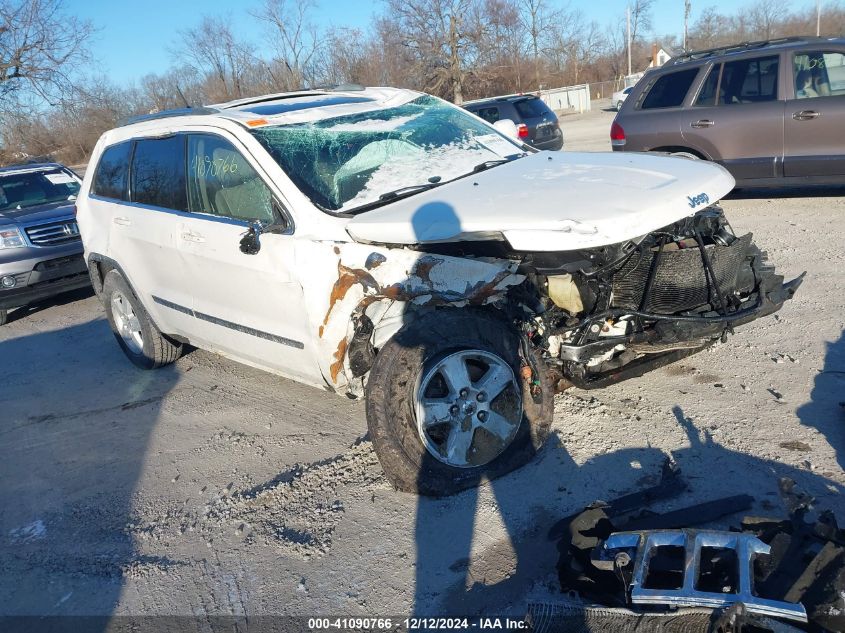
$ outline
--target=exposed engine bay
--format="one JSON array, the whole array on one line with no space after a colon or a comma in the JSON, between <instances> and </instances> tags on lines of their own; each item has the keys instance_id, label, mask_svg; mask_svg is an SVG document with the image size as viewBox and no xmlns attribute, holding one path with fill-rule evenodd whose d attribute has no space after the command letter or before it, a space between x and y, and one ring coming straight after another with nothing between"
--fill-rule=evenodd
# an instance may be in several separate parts
<instances>
[{"instance_id":1,"label":"exposed engine bay","mask_svg":"<svg viewBox=\"0 0 845 633\"><path fill-rule=\"evenodd\" d=\"M563 379L582 388L595 388L636 376L700 350L733 332L733 327L774 312L797 291L804 274L785 284L753 242L751 233L737 237L718 206L714 205L664 228L625 242L587 250L531 254L523 259L518 271L526 276L526 282L509 290L509 309L530 343L540 349L550 369Z\"/></svg>"}]
</instances>

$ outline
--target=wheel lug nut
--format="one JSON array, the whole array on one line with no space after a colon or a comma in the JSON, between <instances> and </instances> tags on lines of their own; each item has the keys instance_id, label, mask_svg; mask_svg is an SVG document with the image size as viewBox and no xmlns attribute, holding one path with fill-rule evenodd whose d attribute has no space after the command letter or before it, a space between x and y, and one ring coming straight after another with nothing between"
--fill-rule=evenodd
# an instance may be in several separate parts
<instances>
[{"instance_id":1,"label":"wheel lug nut","mask_svg":"<svg viewBox=\"0 0 845 633\"><path fill-rule=\"evenodd\" d=\"M459 407L456 405L452 405L450 408L450 414L453 415L453 416L458 414L459 412Z\"/></svg>"},{"instance_id":2,"label":"wheel lug nut","mask_svg":"<svg viewBox=\"0 0 845 633\"><path fill-rule=\"evenodd\" d=\"M477 415L479 421L484 422L485 422L488 416L487 412L485 411L479 411Z\"/></svg>"},{"instance_id":3,"label":"wheel lug nut","mask_svg":"<svg viewBox=\"0 0 845 633\"><path fill-rule=\"evenodd\" d=\"M476 397L477 402L485 402L486 400L486 394L483 392L479 392Z\"/></svg>"},{"instance_id":4,"label":"wheel lug nut","mask_svg":"<svg viewBox=\"0 0 845 633\"><path fill-rule=\"evenodd\" d=\"M468 389L464 388L460 390L459 394L462 398L466 398L469 392L468 393Z\"/></svg>"}]
</instances>

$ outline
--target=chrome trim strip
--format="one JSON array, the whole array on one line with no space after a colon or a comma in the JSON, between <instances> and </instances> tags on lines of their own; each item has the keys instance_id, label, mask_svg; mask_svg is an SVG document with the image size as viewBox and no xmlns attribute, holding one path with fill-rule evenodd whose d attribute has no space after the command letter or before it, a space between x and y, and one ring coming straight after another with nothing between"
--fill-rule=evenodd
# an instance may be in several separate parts
<instances>
[{"instance_id":1,"label":"chrome trim strip","mask_svg":"<svg viewBox=\"0 0 845 633\"><path fill-rule=\"evenodd\" d=\"M152 295L153 301L158 304L171 309L207 322L267 340L299 349L304 349L304 343L276 335L199 312L159 297Z\"/></svg>"}]
</instances>

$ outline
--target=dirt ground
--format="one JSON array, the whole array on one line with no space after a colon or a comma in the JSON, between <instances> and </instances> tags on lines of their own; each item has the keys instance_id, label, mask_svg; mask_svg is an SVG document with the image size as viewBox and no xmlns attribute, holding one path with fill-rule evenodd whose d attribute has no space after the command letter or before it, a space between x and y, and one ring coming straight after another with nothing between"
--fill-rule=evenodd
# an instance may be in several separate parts
<instances>
[{"instance_id":1,"label":"dirt ground","mask_svg":"<svg viewBox=\"0 0 845 633\"><path fill-rule=\"evenodd\" d=\"M338 615L491 613L522 615L527 599L555 597L557 549L546 533L554 522L594 500L612 498L656 482L664 455L674 456L691 488L688 495L654 507L660 511L741 492L755 496L754 514L783 516L776 479L788 474L844 519L845 413L845 227L845 191L792 190L734 194L723 204L738 233L750 231L787 278L808 271L797 298L776 315L738 329L727 343L656 372L602 391L571 390L557 397L553 436L534 463L479 490L442 500L420 499L390 489L367 440L363 403L335 396L197 350L157 373L137 370L122 356L92 292L82 292L14 313L0 337L0 614L257 614ZM599 109L561 118L567 150L609 150L607 135L613 113Z\"/></svg>"}]
</instances>

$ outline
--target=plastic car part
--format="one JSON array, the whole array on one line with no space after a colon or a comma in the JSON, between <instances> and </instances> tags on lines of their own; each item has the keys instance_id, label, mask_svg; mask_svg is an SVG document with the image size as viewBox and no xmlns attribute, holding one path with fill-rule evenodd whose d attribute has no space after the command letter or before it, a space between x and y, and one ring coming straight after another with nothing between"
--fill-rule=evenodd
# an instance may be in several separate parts
<instances>
[{"instance_id":1,"label":"plastic car part","mask_svg":"<svg viewBox=\"0 0 845 633\"><path fill-rule=\"evenodd\" d=\"M807 615L803 605L763 598L754 595L752 585L754 556L770 553L770 546L754 536L746 533L699 530L657 530L653 531L618 532L611 535L594 549L591 562L598 568L616 572L627 580L630 603L636 604L718 608L742 602L750 613L807 622ZM713 566L713 558L702 554L705 548L723 553L722 560L733 560L733 572L722 592L702 590L703 580L702 571L705 565ZM732 557L723 555L732 551Z\"/></svg>"}]
</instances>

